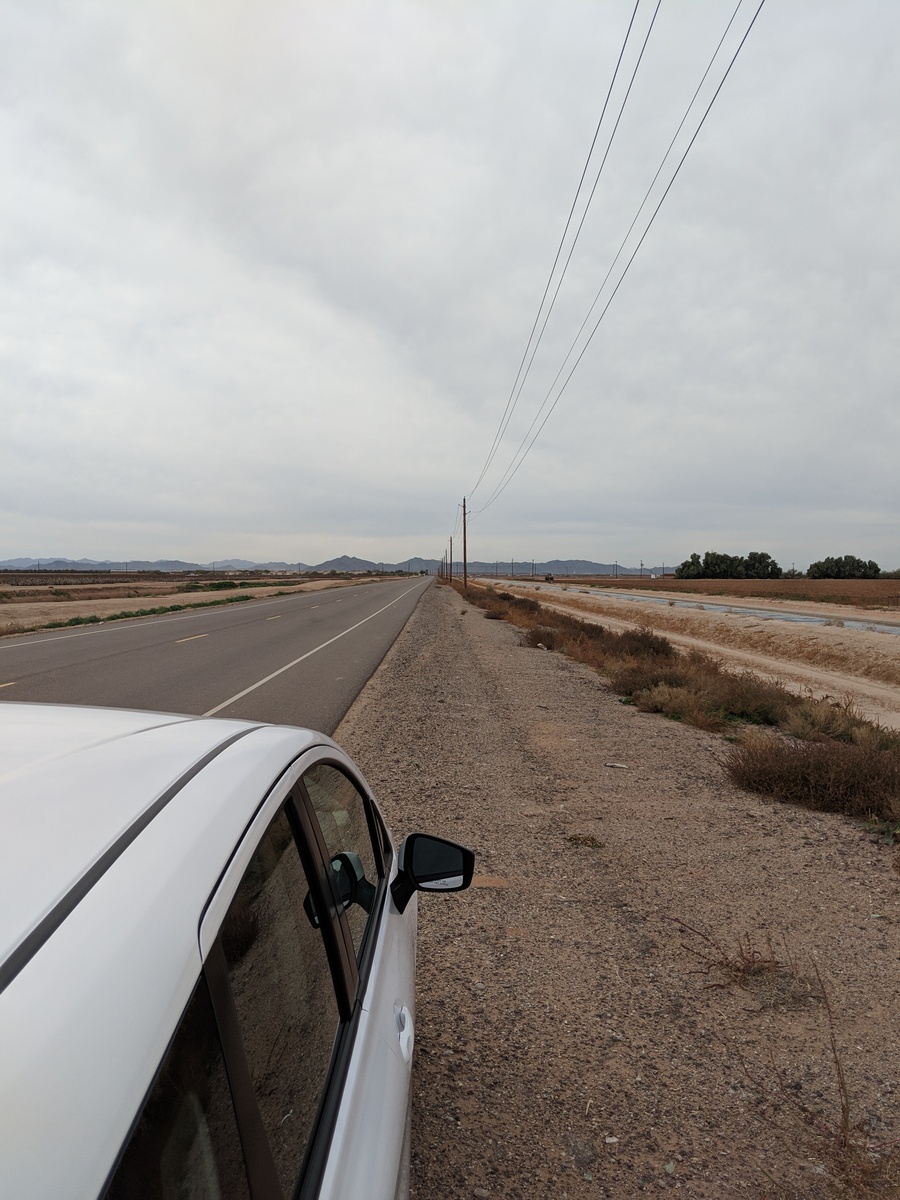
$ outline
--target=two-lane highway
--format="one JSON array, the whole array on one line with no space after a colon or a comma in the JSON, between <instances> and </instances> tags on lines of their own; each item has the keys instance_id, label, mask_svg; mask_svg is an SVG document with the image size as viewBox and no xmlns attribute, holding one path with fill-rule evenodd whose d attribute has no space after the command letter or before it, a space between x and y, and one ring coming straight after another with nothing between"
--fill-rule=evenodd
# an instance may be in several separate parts
<instances>
[{"instance_id":1,"label":"two-lane highway","mask_svg":"<svg viewBox=\"0 0 900 1200\"><path fill-rule=\"evenodd\" d=\"M213 715L303 725L331 733L400 632L430 580L408 580L324 590L149 618L35 634L0 640L0 700L86 704Z\"/></svg>"}]
</instances>

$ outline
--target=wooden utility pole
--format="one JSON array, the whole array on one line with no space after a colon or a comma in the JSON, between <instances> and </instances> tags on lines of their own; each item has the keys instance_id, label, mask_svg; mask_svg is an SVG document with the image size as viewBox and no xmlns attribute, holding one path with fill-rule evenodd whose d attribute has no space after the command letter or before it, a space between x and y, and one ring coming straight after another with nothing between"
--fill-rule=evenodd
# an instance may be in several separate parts
<instances>
[{"instance_id":1,"label":"wooden utility pole","mask_svg":"<svg viewBox=\"0 0 900 1200\"><path fill-rule=\"evenodd\" d=\"M467 524L466 499L464 496L462 505L463 511L462 520L463 542L463 563L464 591L467 591Z\"/></svg>"},{"instance_id":2,"label":"wooden utility pole","mask_svg":"<svg viewBox=\"0 0 900 1200\"><path fill-rule=\"evenodd\" d=\"M449 576L451 583L453 578L453 540L451 535L449 543Z\"/></svg>"}]
</instances>

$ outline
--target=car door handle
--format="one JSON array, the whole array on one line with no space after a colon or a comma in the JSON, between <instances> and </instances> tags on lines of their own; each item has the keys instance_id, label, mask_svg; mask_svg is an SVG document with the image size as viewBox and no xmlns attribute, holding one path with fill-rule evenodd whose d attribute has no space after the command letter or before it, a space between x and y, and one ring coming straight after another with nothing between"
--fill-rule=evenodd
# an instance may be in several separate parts
<instances>
[{"instance_id":1,"label":"car door handle","mask_svg":"<svg viewBox=\"0 0 900 1200\"><path fill-rule=\"evenodd\" d=\"M407 1006L403 1005L395 1011L396 1021L398 1032L400 1050L404 1061L408 1063L411 1059L414 1045L414 1025L411 1012Z\"/></svg>"}]
</instances>

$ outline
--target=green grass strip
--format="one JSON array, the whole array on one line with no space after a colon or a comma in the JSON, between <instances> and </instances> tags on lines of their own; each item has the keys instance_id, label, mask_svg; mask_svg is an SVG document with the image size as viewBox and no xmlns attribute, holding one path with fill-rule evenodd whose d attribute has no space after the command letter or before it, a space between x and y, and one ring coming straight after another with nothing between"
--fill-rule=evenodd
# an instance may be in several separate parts
<instances>
[{"instance_id":1,"label":"green grass strip","mask_svg":"<svg viewBox=\"0 0 900 1200\"><path fill-rule=\"evenodd\" d=\"M242 595L212 600L170 605L136 610L129 610L103 616L94 615L86 616L75 616L63 621L53 621L35 628L39 629L55 629L94 624L154 615L160 615L190 609L196 609L243 602L251 600L250 596Z\"/></svg>"}]
</instances>

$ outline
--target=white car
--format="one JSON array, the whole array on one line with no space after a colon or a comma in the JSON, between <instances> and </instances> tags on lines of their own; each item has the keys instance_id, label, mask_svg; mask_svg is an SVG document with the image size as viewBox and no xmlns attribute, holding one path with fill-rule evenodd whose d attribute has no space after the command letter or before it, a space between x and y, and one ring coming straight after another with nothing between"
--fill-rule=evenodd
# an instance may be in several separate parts
<instances>
[{"instance_id":1,"label":"white car","mask_svg":"<svg viewBox=\"0 0 900 1200\"><path fill-rule=\"evenodd\" d=\"M407 1191L410 1066L413 1046L416 889L457 891L470 883L475 856L452 842L412 833L397 853L369 789L349 758L326 736L295 728L141 712L4 703L0 707L0 1195L16 1200L111 1197L220 1200L316 1197L326 1200L403 1197Z\"/></svg>"}]
</instances>

